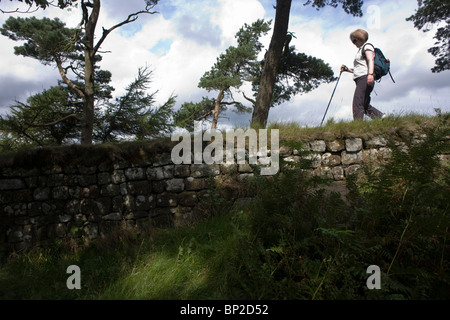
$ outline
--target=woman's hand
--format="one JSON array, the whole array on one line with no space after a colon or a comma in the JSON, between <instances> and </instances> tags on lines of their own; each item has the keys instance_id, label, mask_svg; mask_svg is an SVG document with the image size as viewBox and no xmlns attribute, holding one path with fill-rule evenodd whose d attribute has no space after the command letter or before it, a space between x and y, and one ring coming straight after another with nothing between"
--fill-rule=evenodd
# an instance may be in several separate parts
<instances>
[{"instance_id":1,"label":"woman's hand","mask_svg":"<svg viewBox=\"0 0 450 320\"><path fill-rule=\"evenodd\" d=\"M353 70L348 68L347 66L343 65L342 65L340 70L342 71L340 72L348 72L352 73L353 71Z\"/></svg>"},{"instance_id":2,"label":"woman's hand","mask_svg":"<svg viewBox=\"0 0 450 320\"><path fill-rule=\"evenodd\" d=\"M369 86L373 86L375 82L375 79L373 74L369 74L367 78L367 83Z\"/></svg>"}]
</instances>

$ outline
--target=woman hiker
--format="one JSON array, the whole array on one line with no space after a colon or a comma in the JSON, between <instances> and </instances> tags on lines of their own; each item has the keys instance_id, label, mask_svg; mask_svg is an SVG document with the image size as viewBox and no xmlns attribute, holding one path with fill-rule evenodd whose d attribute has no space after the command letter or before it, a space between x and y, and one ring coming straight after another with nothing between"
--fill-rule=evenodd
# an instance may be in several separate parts
<instances>
[{"instance_id":1,"label":"woman hiker","mask_svg":"<svg viewBox=\"0 0 450 320\"><path fill-rule=\"evenodd\" d=\"M371 98L370 95L374 88L375 81L374 74L374 68L375 48L370 44L366 44L369 37L368 33L365 30L359 29L351 33L350 39L355 46L359 49L354 61L354 68L350 69L344 65L341 66L341 72L345 71L353 74L354 81L356 82L356 88L353 100L353 119L363 119L364 113L371 118L384 118L385 114L370 105ZM362 50L365 50L365 58Z\"/></svg>"}]
</instances>

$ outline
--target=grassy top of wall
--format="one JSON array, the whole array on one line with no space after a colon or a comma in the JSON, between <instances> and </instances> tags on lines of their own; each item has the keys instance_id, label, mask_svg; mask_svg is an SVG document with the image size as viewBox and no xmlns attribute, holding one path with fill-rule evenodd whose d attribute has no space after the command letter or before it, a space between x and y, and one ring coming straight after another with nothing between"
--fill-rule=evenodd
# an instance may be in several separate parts
<instances>
[{"instance_id":1,"label":"grassy top of wall","mask_svg":"<svg viewBox=\"0 0 450 320\"><path fill-rule=\"evenodd\" d=\"M76 145L56 147L27 148L13 152L0 152L0 168L9 167L27 168L46 167L72 165L78 165L93 166L110 162L124 160L138 162L151 162L160 155L171 151L177 142L173 142L168 138L152 141L127 142L121 143L86 146ZM270 124L269 129L280 129L280 145L288 141L294 141L301 142L320 139L328 141L356 137L367 139L373 136L381 135L395 138L399 137L403 138L423 133L426 129L430 129L439 125L440 116L406 115L408 116L393 116L380 120L343 122L336 122L330 121L322 127L302 127L296 123L290 122Z\"/></svg>"},{"instance_id":2,"label":"grassy top of wall","mask_svg":"<svg viewBox=\"0 0 450 320\"><path fill-rule=\"evenodd\" d=\"M296 123L274 123L269 128L280 129L280 138L283 142L292 140L299 141L304 141L322 139L328 141L332 141L336 139L355 138L360 138L367 139L374 136L381 135L394 138L403 138L412 136L423 133L427 130L438 126L441 120L441 116L429 116L414 114L400 116L389 116L383 119L376 119L368 121L362 120L347 122L342 121L336 122L332 120L320 127L301 127Z\"/></svg>"}]
</instances>

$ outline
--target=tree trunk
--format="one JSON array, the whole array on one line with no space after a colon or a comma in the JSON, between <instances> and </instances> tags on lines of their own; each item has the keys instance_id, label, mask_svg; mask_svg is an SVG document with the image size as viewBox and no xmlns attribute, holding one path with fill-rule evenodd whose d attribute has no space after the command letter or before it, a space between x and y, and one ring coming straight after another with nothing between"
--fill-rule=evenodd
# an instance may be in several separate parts
<instances>
[{"instance_id":1,"label":"tree trunk","mask_svg":"<svg viewBox=\"0 0 450 320\"><path fill-rule=\"evenodd\" d=\"M85 3L83 2L84 21L85 25L86 33L84 41L85 51L85 97L83 115L81 126L81 145L88 145L92 144L93 138L93 131L95 100L95 94L94 87L95 89L94 77L95 57L94 38L95 30L100 11L100 0L94 0L91 13L87 18L87 8Z\"/></svg>"},{"instance_id":2,"label":"tree trunk","mask_svg":"<svg viewBox=\"0 0 450 320\"><path fill-rule=\"evenodd\" d=\"M215 108L213 112L213 117L211 129L217 129L218 118L220 110L220 104L221 102L224 98L224 90L220 90L219 94L215 102Z\"/></svg>"},{"instance_id":3,"label":"tree trunk","mask_svg":"<svg viewBox=\"0 0 450 320\"><path fill-rule=\"evenodd\" d=\"M265 61L255 105L252 117L252 127L264 127L266 126L272 99L273 91L278 69L279 62L280 62L288 29L291 4L292 0L277 0L275 23L270 45L267 53L266 54Z\"/></svg>"}]
</instances>

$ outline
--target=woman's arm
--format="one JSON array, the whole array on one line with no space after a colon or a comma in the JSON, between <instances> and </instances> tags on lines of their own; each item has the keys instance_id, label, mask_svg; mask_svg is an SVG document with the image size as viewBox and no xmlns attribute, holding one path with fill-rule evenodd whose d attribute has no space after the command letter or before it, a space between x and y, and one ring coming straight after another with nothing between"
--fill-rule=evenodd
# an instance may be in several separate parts
<instances>
[{"instance_id":1,"label":"woman's arm","mask_svg":"<svg viewBox=\"0 0 450 320\"><path fill-rule=\"evenodd\" d=\"M369 85L373 85L375 80L374 73L375 72L374 68L374 64L375 54L374 52L370 50L366 50L365 53L366 58L368 67L368 83Z\"/></svg>"}]
</instances>

